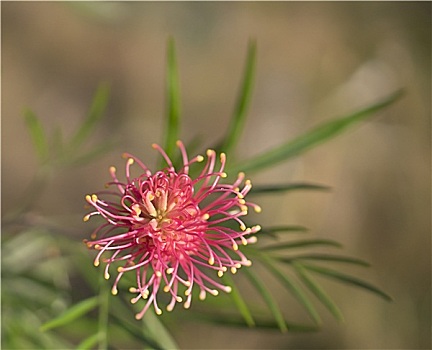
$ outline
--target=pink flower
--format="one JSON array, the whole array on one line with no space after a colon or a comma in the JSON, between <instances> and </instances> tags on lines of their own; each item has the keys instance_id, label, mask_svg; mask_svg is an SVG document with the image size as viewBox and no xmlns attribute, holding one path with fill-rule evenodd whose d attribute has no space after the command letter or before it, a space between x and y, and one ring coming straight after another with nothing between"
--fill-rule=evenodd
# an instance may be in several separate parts
<instances>
[{"instance_id":1,"label":"pink flower","mask_svg":"<svg viewBox=\"0 0 432 350\"><path fill-rule=\"evenodd\" d=\"M118 273L111 292L116 295L119 281L125 272L135 272L137 285L128 289L137 295L130 302L135 303L142 298L146 300L144 308L135 317L141 319L152 303L156 313L161 314L157 299L159 289L169 294L171 298L166 310L171 311L177 302L184 302L185 309L190 307L192 296L192 290L195 286L200 289L199 299L204 300L207 293L217 295L219 290L230 292L232 288L217 281L228 269L234 274L241 266L250 266L251 262L239 249L239 245L256 242L256 235L251 235L261 230L259 225L247 228L241 217L247 215L249 206L257 212L262 211L258 205L246 201L245 197L251 188L251 181L244 180L245 174L240 172L234 184L223 184L219 181L228 175L224 172L226 157L224 153L220 153L220 169L216 170L216 151L207 150L207 160L200 174L194 180L189 174L190 164L204 162L204 157L199 155L189 160L183 142L177 141L183 160L183 167L177 172L166 153L157 144L152 145L166 160L168 167L153 174L140 160L129 154L123 154L126 159L126 182L121 182L117 177L115 168L111 166L110 171L113 180L106 185L114 189L86 196L86 201L96 209L84 217L84 222L94 215L101 215L107 221L92 232L91 241L84 240L88 247L99 251L93 265L98 266L101 260L106 264L104 277L108 280L110 266L116 263ZM142 174L135 178L131 176L131 167L134 163L138 165ZM107 252L109 257L101 258ZM184 294L186 300L178 294Z\"/></svg>"}]
</instances>

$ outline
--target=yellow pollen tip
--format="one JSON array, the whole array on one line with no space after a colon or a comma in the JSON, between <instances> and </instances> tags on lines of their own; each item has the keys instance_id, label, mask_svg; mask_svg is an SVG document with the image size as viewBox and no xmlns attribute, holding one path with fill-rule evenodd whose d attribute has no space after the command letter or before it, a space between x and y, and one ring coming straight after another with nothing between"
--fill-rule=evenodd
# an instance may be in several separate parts
<instances>
[{"instance_id":1,"label":"yellow pollen tip","mask_svg":"<svg viewBox=\"0 0 432 350\"><path fill-rule=\"evenodd\" d=\"M245 173L243 172L239 172L238 175L238 177L244 177L245 175Z\"/></svg>"},{"instance_id":2,"label":"yellow pollen tip","mask_svg":"<svg viewBox=\"0 0 432 350\"><path fill-rule=\"evenodd\" d=\"M168 274L172 274L174 272L174 268L170 267L172 268L167 268L166 273Z\"/></svg>"},{"instance_id":3,"label":"yellow pollen tip","mask_svg":"<svg viewBox=\"0 0 432 350\"><path fill-rule=\"evenodd\" d=\"M184 284L186 287L190 287L191 283L190 281L185 281Z\"/></svg>"},{"instance_id":4,"label":"yellow pollen tip","mask_svg":"<svg viewBox=\"0 0 432 350\"><path fill-rule=\"evenodd\" d=\"M218 290L212 289L214 290L210 290L210 292L213 296L217 296L219 294Z\"/></svg>"},{"instance_id":5,"label":"yellow pollen tip","mask_svg":"<svg viewBox=\"0 0 432 350\"><path fill-rule=\"evenodd\" d=\"M220 276L220 279L223 275L224 274L223 271L219 270L217 274L219 278Z\"/></svg>"},{"instance_id":6,"label":"yellow pollen tip","mask_svg":"<svg viewBox=\"0 0 432 350\"><path fill-rule=\"evenodd\" d=\"M109 170L111 173L115 173L116 172L116 168L114 166L110 166Z\"/></svg>"},{"instance_id":7,"label":"yellow pollen tip","mask_svg":"<svg viewBox=\"0 0 432 350\"><path fill-rule=\"evenodd\" d=\"M199 299L201 300L205 300L206 296L206 292L203 290L201 290L199 295Z\"/></svg>"},{"instance_id":8,"label":"yellow pollen tip","mask_svg":"<svg viewBox=\"0 0 432 350\"><path fill-rule=\"evenodd\" d=\"M140 320L141 319L141 315L140 314L136 314L135 317L136 320Z\"/></svg>"},{"instance_id":9,"label":"yellow pollen tip","mask_svg":"<svg viewBox=\"0 0 432 350\"><path fill-rule=\"evenodd\" d=\"M196 158L197 162L202 162L204 159L205 158L201 155L198 155Z\"/></svg>"},{"instance_id":10,"label":"yellow pollen tip","mask_svg":"<svg viewBox=\"0 0 432 350\"><path fill-rule=\"evenodd\" d=\"M262 208L260 206L256 206L255 205L254 210L256 213L261 213L262 212Z\"/></svg>"},{"instance_id":11,"label":"yellow pollen tip","mask_svg":"<svg viewBox=\"0 0 432 350\"><path fill-rule=\"evenodd\" d=\"M215 261L214 262L214 258L215 257L211 256L208 261L208 262L210 265L214 265Z\"/></svg>"},{"instance_id":12,"label":"yellow pollen tip","mask_svg":"<svg viewBox=\"0 0 432 350\"><path fill-rule=\"evenodd\" d=\"M237 196L240 200L243 199L244 199L244 195L240 193L238 193ZM234 190L238 192L239 190L239 188L237 188Z\"/></svg>"},{"instance_id":13,"label":"yellow pollen tip","mask_svg":"<svg viewBox=\"0 0 432 350\"><path fill-rule=\"evenodd\" d=\"M170 288L167 284L163 289L164 292L169 292Z\"/></svg>"},{"instance_id":14,"label":"yellow pollen tip","mask_svg":"<svg viewBox=\"0 0 432 350\"><path fill-rule=\"evenodd\" d=\"M240 263L236 263L234 266L238 269L241 268L242 265Z\"/></svg>"},{"instance_id":15,"label":"yellow pollen tip","mask_svg":"<svg viewBox=\"0 0 432 350\"><path fill-rule=\"evenodd\" d=\"M257 232L261 230L261 226L259 225L257 225L253 227L256 233Z\"/></svg>"},{"instance_id":16,"label":"yellow pollen tip","mask_svg":"<svg viewBox=\"0 0 432 350\"><path fill-rule=\"evenodd\" d=\"M203 220L208 220L210 217L211 216L207 213L205 213L202 217Z\"/></svg>"},{"instance_id":17,"label":"yellow pollen tip","mask_svg":"<svg viewBox=\"0 0 432 350\"><path fill-rule=\"evenodd\" d=\"M173 310L174 306L170 304L168 305L167 305L166 309L169 313L170 312Z\"/></svg>"},{"instance_id":18,"label":"yellow pollen tip","mask_svg":"<svg viewBox=\"0 0 432 350\"><path fill-rule=\"evenodd\" d=\"M83 217L83 221L86 222L89 220L90 216L91 215L86 215Z\"/></svg>"},{"instance_id":19,"label":"yellow pollen tip","mask_svg":"<svg viewBox=\"0 0 432 350\"><path fill-rule=\"evenodd\" d=\"M97 267L101 264L100 263L98 259L97 261L94 261L94 266Z\"/></svg>"},{"instance_id":20,"label":"yellow pollen tip","mask_svg":"<svg viewBox=\"0 0 432 350\"><path fill-rule=\"evenodd\" d=\"M237 268L233 267L231 267L231 273L234 274L237 272Z\"/></svg>"},{"instance_id":21,"label":"yellow pollen tip","mask_svg":"<svg viewBox=\"0 0 432 350\"><path fill-rule=\"evenodd\" d=\"M225 288L225 292L230 293L232 290L233 289L229 286L226 286Z\"/></svg>"},{"instance_id":22,"label":"yellow pollen tip","mask_svg":"<svg viewBox=\"0 0 432 350\"><path fill-rule=\"evenodd\" d=\"M209 157L215 153L215 151L211 149L209 149L206 151L206 155Z\"/></svg>"},{"instance_id":23,"label":"yellow pollen tip","mask_svg":"<svg viewBox=\"0 0 432 350\"><path fill-rule=\"evenodd\" d=\"M246 227L243 223L240 225L240 229L243 231L247 230L246 229Z\"/></svg>"},{"instance_id":24,"label":"yellow pollen tip","mask_svg":"<svg viewBox=\"0 0 432 350\"><path fill-rule=\"evenodd\" d=\"M250 180L248 179L249 180L245 180L245 185L247 186L251 186L252 184Z\"/></svg>"},{"instance_id":25,"label":"yellow pollen tip","mask_svg":"<svg viewBox=\"0 0 432 350\"><path fill-rule=\"evenodd\" d=\"M182 142L179 140L176 141L176 146L178 146L178 147L182 145Z\"/></svg>"},{"instance_id":26,"label":"yellow pollen tip","mask_svg":"<svg viewBox=\"0 0 432 350\"><path fill-rule=\"evenodd\" d=\"M94 202L96 202L98 199L97 195L95 194L94 193L91 197L91 200Z\"/></svg>"},{"instance_id":27,"label":"yellow pollen tip","mask_svg":"<svg viewBox=\"0 0 432 350\"><path fill-rule=\"evenodd\" d=\"M117 270L119 273L122 272L124 272L124 268L122 267L118 267Z\"/></svg>"},{"instance_id":28,"label":"yellow pollen tip","mask_svg":"<svg viewBox=\"0 0 432 350\"><path fill-rule=\"evenodd\" d=\"M138 290L134 287L130 287L129 290L129 292L134 293L138 292Z\"/></svg>"},{"instance_id":29,"label":"yellow pollen tip","mask_svg":"<svg viewBox=\"0 0 432 350\"><path fill-rule=\"evenodd\" d=\"M236 251L239 249L238 245L235 241L233 244L233 250Z\"/></svg>"},{"instance_id":30,"label":"yellow pollen tip","mask_svg":"<svg viewBox=\"0 0 432 350\"><path fill-rule=\"evenodd\" d=\"M134 163L134 159L133 158L129 158L127 162L128 162L129 165L132 165Z\"/></svg>"},{"instance_id":31,"label":"yellow pollen tip","mask_svg":"<svg viewBox=\"0 0 432 350\"><path fill-rule=\"evenodd\" d=\"M225 162L226 160L226 154L224 153L222 153L221 152L220 157L221 162Z\"/></svg>"},{"instance_id":32,"label":"yellow pollen tip","mask_svg":"<svg viewBox=\"0 0 432 350\"><path fill-rule=\"evenodd\" d=\"M155 273L157 277L161 277L162 275L163 274L159 271L156 271Z\"/></svg>"},{"instance_id":33,"label":"yellow pollen tip","mask_svg":"<svg viewBox=\"0 0 432 350\"><path fill-rule=\"evenodd\" d=\"M90 195L86 195L85 197L86 201L90 202L91 200L91 196Z\"/></svg>"},{"instance_id":34,"label":"yellow pollen tip","mask_svg":"<svg viewBox=\"0 0 432 350\"><path fill-rule=\"evenodd\" d=\"M111 291L112 295L117 295L118 293L118 292L117 288L113 287Z\"/></svg>"},{"instance_id":35,"label":"yellow pollen tip","mask_svg":"<svg viewBox=\"0 0 432 350\"><path fill-rule=\"evenodd\" d=\"M184 296L189 296L191 294L191 290L189 289L187 289L184 294L186 295Z\"/></svg>"},{"instance_id":36,"label":"yellow pollen tip","mask_svg":"<svg viewBox=\"0 0 432 350\"><path fill-rule=\"evenodd\" d=\"M183 301L182 297L178 296L176 296L176 301L180 303Z\"/></svg>"},{"instance_id":37,"label":"yellow pollen tip","mask_svg":"<svg viewBox=\"0 0 432 350\"><path fill-rule=\"evenodd\" d=\"M107 281L110 277L109 273L105 273L104 276L104 277Z\"/></svg>"},{"instance_id":38,"label":"yellow pollen tip","mask_svg":"<svg viewBox=\"0 0 432 350\"><path fill-rule=\"evenodd\" d=\"M158 309L155 310L155 311L157 315L161 315L162 314L162 310L158 308Z\"/></svg>"},{"instance_id":39,"label":"yellow pollen tip","mask_svg":"<svg viewBox=\"0 0 432 350\"><path fill-rule=\"evenodd\" d=\"M227 177L227 173L223 172L220 174L221 179L222 178L226 178Z\"/></svg>"}]
</instances>

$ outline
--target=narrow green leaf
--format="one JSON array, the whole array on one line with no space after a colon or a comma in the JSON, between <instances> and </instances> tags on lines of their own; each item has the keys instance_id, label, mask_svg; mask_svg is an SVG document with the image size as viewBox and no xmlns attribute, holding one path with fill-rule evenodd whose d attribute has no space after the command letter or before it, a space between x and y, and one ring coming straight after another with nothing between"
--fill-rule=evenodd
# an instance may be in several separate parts
<instances>
[{"instance_id":1,"label":"narrow green leaf","mask_svg":"<svg viewBox=\"0 0 432 350\"><path fill-rule=\"evenodd\" d=\"M286 323L282 314L276 301L268 290L267 288L260 278L256 276L254 272L249 269L245 269L244 272L246 276L247 276L258 291L259 291L273 315L278 326L282 333L288 330Z\"/></svg>"},{"instance_id":2,"label":"narrow green leaf","mask_svg":"<svg viewBox=\"0 0 432 350\"><path fill-rule=\"evenodd\" d=\"M75 134L72 138L69 147L73 150L78 147L88 138L98 122L99 122L103 115L107 106L108 102L110 87L105 83L101 83L97 89L92 101L92 103L86 118Z\"/></svg>"},{"instance_id":3,"label":"narrow green leaf","mask_svg":"<svg viewBox=\"0 0 432 350\"><path fill-rule=\"evenodd\" d=\"M164 350L157 342L150 338L146 336L142 333L142 329L137 326L140 323L133 323L128 319L124 317L120 317L118 313L111 313L111 320L120 328L126 332L131 336L142 343L143 345L145 344L156 350Z\"/></svg>"},{"instance_id":4,"label":"narrow green leaf","mask_svg":"<svg viewBox=\"0 0 432 350\"><path fill-rule=\"evenodd\" d=\"M353 285L370 291L380 296L384 299L388 301L392 301L392 298L387 294L371 284L355 277L341 273L335 270L314 265L306 264L302 264L303 267L311 271L313 271L328 277L338 280L338 281Z\"/></svg>"},{"instance_id":5,"label":"narrow green leaf","mask_svg":"<svg viewBox=\"0 0 432 350\"><path fill-rule=\"evenodd\" d=\"M222 278L227 285L231 286L232 290L230 294L237 308L248 326L251 327L255 326L255 322L251 313L248 307L241 294L235 285L232 277L228 274L224 274Z\"/></svg>"},{"instance_id":6,"label":"narrow green leaf","mask_svg":"<svg viewBox=\"0 0 432 350\"><path fill-rule=\"evenodd\" d=\"M345 117L337 119L327 122L296 138L246 161L230 168L230 172L246 171L248 172L260 170L300 154L323 142L332 138L346 130L350 126L363 120L382 109L388 106L398 99L401 95L401 90L370 106L360 110Z\"/></svg>"},{"instance_id":7,"label":"narrow green leaf","mask_svg":"<svg viewBox=\"0 0 432 350\"><path fill-rule=\"evenodd\" d=\"M99 297L93 297L82 301L76 304L54 319L47 322L41 326L40 330L45 331L63 326L75 320L84 315L98 306L99 302Z\"/></svg>"},{"instance_id":8,"label":"narrow green leaf","mask_svg":"<svg viewBox=\"0 0 432 350\"><path fill-rule=\"evenodd\" d=\"M259 233L261 238L262 237L269 236L273 238L277 238L278 237L278 233L283 232L291 232L289 233L296 232L307 232L308 230L306 227L302 226L291 225L289 226L279 226L263 227Z\"/></svg>"},{"instance_id":9,"label":"narrow green leaf","mask_svg":"<svg viewBox=\"0 0 432 350\"><path fill-rule=\"evenodd\" d=\"M321 302L330 312L338 321L343 321L343 315L338 307L327 294L320 285L313 280L306 272L302 265L298 263L294 263L293 265L298 276L309 289Z\"/></svg>"},{"instance_id":10,"label":"narrow green leaf","mask_svg":"<svg viewBox=\"0 0 432 350\"><path fill-rule=\"evenodd\" d=\"M161 322L159 317L152 312L147 312L143 318L142 321L145 330L151 334L153 339L155 339L162 348L167 349L180 349L172 336L166 328L164 324Z\"/></svg>"},{"instance_id":11,"label":"narrow green leaf","mask_svg":"<svg viewBox=\"0 0 432 350\"><path fill-rule=\"evenodd\" d=\"M287 263L291 263L296 261L307 260L316 260L334 262L338 262L354 264L363 266L367 267L371 264L360 259L349 257L336 255L322 254L306 254L302 255L298 255L289 257L277 257L278 260Z\"/></svg>"},{"instance_id":12,"label":"narrow green leaf","mask_svg":"<svg viewBox=\"0 0 432 350\"><path fill-rule=\"evenodd\" d=\"M170 158L173 158L176 147L176 143L179 138L180 126L180 92L178 72L175 47L175 43L173 38L168 38L167 55L167 75L166 79L167 105L168 105L165 135L165 143L164 147L165 151Z\"/></svg>"},{"instance_id":13,"label":"narrow green leaf","mask_svg":"<svg viewBox=\"0 0 432 350\"><path fill-rule=\"evenodd\" d=\"M261 254L260 259L266 266L284 285L306 310L312 318L317 325L321 324L321 319L315 308L301 288L285 274L277 267L272 259L265 254Z\"/></svg>"},{"instance_id":14,"label":"narrow green leaf","mask_svg":"<svg viewBox=\"0 0 432 350\"><path fill-rule=\"evenodd\" d=\"M244 73L242 82L235 109L229 124L227 133L222 143L221 150L225 152L230 153L237 143L241 135L245 122L248 108L251 99L255 75L256 59L256 40L249 41L247 56Z\"/></svg>"},{"instance_id":15,"label":"narrow green leaf","mask_svg":"<svg viewBox=\"0 0 432 350\"><path fill-rule=\"evenodd\" d=\"M114 144L115 144L115 141L111 140L106 140L108 141L103 142L95 147L89 151L80 155L76 155L75 157L64 159L65 163L76 166L79 165L83 165L106 153L112 149Z\"/></svg>"},{"instance_id":16,"label":"narrow green leaf","mask_svg":"<svg viewBox=\"0 0 432 350\"><path fill-rule=\"evenodd\" d=\"M86 350L91 349L96 346L97 343L98 345L99 339L100 337L98 333L93 335L92 335L79 343L76 349L79 350Z\"/></svg>"},{"instance_id":17,"label":"narrow green leaf","mask_svg":"<svg viewBox=\"0 0 432 350\"><path fill-rule=\"evenodd\" d=\"M288 184L264 185L254 185L250 191L250 195L261 194L265 194L269 193L272 194L276 192L286 192L296 190L315 190L326 191L330 190L330 187L322 185L317 184L299 183L292 183Z\"/></svg>"},{"instance_id":18,"label":"narrow green leaf","mask_svg":"<svg viewBox=\"0 0 432 350\"><path fill-rule=\"evenodd\" d=\"M205 312L201 311L199 312L195 312L192 310L188 310L188 314L192 316L189 318L197 321L210 322L215 324L219 324L226 327L250 327L245 322L244 318L240 317L235 317L232 315L227 316L225 313ZM315 325L307 325L288 322L285 322L287 326L288 332L316 332L319 328ZM255 328L272 329L279 329L279 325L272 318L271 320L255 317ZM183 318L186 316L180 316Z\"/></svg>"},{"instance_id":19,"label":"narrow green leaf","mask_svg":"<svg viewBox=\"0 0 432 350\"><path fill-rule=\"evenodd\" d=\"M104 279L101 274L99 278L99 295L98 297L99 303L98 326L99 344L98 348L101 350L107 349L108 345L108 335L109 313L109 303L110 291L108 285Z\"/></svg>"},{"instance_id":20,"label":"narrow green leaf","mask_svg":"<svg viewBox=\"0 0 432 350\"><path fill-rule=\"evenodd\" d=\"M49 152L49 148L47 140L41 123L39 119L34 112L29 109L24 109L24 116L26 124L30 133L31 138L33 142L36 152L40 162L43 162L47 160Z\"/></svg>"},{"instance_id":21,"label":"narrow green leaf","mask_svg":"<svg viewBox=\"0 0 432 350\"><path fill-rule=\"evenodd\" d=\"M323 245L337 247L339 248L343 246L339 243L339 242L331 240L323 239L314 239L310 240L300 240L291 242L275 244L259 248L262 250L273 250L271 251L287 249L304 247L316 245L322 246Z\"/></svg>"}]
</instances>

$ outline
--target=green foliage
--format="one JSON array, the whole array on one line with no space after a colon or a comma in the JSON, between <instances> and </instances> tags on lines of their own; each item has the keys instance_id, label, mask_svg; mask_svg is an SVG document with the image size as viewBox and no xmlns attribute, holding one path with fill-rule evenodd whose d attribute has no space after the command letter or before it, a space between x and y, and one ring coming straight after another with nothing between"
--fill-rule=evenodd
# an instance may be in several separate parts
<instances>
[{"instance_id":1,"label":"green foliage","mask_svg":"<svg viewBox=\"0 0 432 350\"><path fill-rule=\"evenodd\" d=\"M239 140L246 121L247 112L251 99L255 77L256 63L256 41L252 39L249 43L246 61L244 74L235 109L229 124L227 132L222 142L222 144L218 149L229 154L237 144Z\"/></svg>"},{"instance_id":2,"label":"green foliage","mask_svg":"<svg viewBox=\"0 0 432 350\"><path fill-rule=\"evenodd\" d=\"M402 92L398 91L372 105L343 117L321 124L303 135L298 137L248 160L244 161L233 166L229 171L237 172L241 170L249 173L255 171L261 171L267 167L272 166L299 155L312 148L336 136L344 131L349 127L354 125L370 117L375 113L383 109L396 101L401 96Z\"/></svg>"},{"instance_id":3,"label":"green foliage","mask_svg":"<svg viewBox=\"0 0 432 350\"><path fill-rule=\"evenodd\" d=\"M123 348L128 344L140 344L143 348L162 349L178 349L177 345L166 326L163 317L159 317L148 311L140 322L133 319L134 307L121 296L111 297L107 283L99 277L100 271L89 267L89 258L77 244L58 234L61 230L56 226L40 227L26 223L23 215L17 215L7 222L20 229L7 227L2 239L4 252L2 257L3 343L4 348L65 348L92 349ZM193 309L183 312L170 314L167 319L180 320L186 316L191 319L238 327L255 327L294 332L317 331L322 321L315 304L322 304L337 321L343 321L342 314L335 302L316 279L316 275L369 291L389 301L392 297L368 282L327 266L331 264L346 266L369 267L368 263L360 259L327 252L331 249L339 249L343 246L339 242L323 238L297 238L299 234L305 234L308 230L302 226L286 224L281 226L262 227L258 244L242 247L246 255L251 258L255 266L241 269L240 273L247 277L247 284L240 283L228 273L222 277L222 282L232 287L232 292L207 301L200 313ZM25 110L24 117L42 169L83 164L99 156L111 146L112 142L103 142L86 150L84 147L100 122L108 104L109 88L103 83L96 92L86 117L70 139L64 140L61 129L55 129L52 137L48 137L38 117L29 109ZM368 107L321 125L298 137L255 157L228 167L227 172L245 171L257 172L298 155L332 138L391 104L401 95L397 92ZM245 124L255 76L256 60L256 42L250 41L248 48L244 73L235 109L224 136L217 149L228 153L234 152ZM176 143L180 135L180 90L174 40L169 38L167 48L167 109L164 148L174 163L179 157L175 155ZM301 306L310 319L311 324L299 324L287 320L278 298L266 282L271 277L284 292L284 299L289 296ZM254 186L250 195L274 195L296 190L328 191L328 186L306 183L285 183ZM70 276L78 274L94 297L83 296L73 304L70 295L74 292L69 284ZM31 187L33 194L24 196L27 201L19 213L24 214L47 178L47 172L39 170ZM266 306L264 310L257 307L255 301L247 298L243 291L251 287L260 295ZM195 147L200 143L197 138L188 146Z\"/></svg>"},{"instance_id":4,"label":"green foliage","mask_svg":"<svg viewBox=\"0 0 432 350\"><path fill-rule=\"evenodd\" d=\"M174 40L169 37L167 49L167 78L166 82L167 88L167 93L166 97L167 101L167 113L166 128L164 134L165 135L164 150L171 159L175 159L176 142L179 138L180 126L180 92L175 45Z\"/></svg>"}]
</instances>

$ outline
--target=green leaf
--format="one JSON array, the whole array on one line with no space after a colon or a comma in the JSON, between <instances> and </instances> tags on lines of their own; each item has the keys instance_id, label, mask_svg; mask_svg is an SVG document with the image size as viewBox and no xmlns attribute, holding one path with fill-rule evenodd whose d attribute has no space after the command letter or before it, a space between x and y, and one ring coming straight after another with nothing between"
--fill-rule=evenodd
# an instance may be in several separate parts
<instances>
[{"instance_id":1,"label":"green leaf","mask_svg":"<svg viewBox=\"0 0 432 350\"><path fill-rule=\"evenodd\" d=\"M70 144L70 149L73 150L82 145L82 144L91 134L96 125L102 117L104 113L108 103L110 87L105 83L101 83L97 89L95 94L90 108L86 118L76 133L72 138Z\"/></svg>"},{"instance_id":2,"label":"green leaf","mask_svg":"<svg viewBox=\"0 0 432 350\"><path fill-rule=\"evenodd\" d=\"M256 59L256 40L249 41L247 56L244 73L242 82L235 109L229 124L227 133L220 148L223 152L230 153L237 143L241 135L245 122L248 108L251 99L255 75Z\"/></svg>"},{"instance_id":3,"label":"green leaf","mask_svg":"<svg viewBox=\"0 0 432 350\"><path fill-rule=\"evenodd\" d=\"M47 140L41 123L39 119L34 112L29 109L24 109L24 116L26 124L30 133L31 138L33 142L36 152L40 162L43 162L47 160L49 152L49 148Z\"/></svg>"},{"instance_id":4,"label":"green leaf","mask_svg":"<svg viewBox=\"0 0 432 350\"><path fill-rule=\"evenodd\" d=\"M97 345L95 344L98 344L100 336L99 333L94 334L79 343L76 349L79 350L86 350L91 349Z\"/></svg>"},{"instance_id":5,"label":"green leaf","mask_svg":"<svg viewBox=\"0 0 432 350\"><path fill-rule=\"evenodd\" d=\"M354 264L363 266L367 267L371 265L370 264L360 259L349 257L336 255L322 254L306 254L302 255L298 255L290 257L277 257L278 260L287 263L291 263L300 260L316 260L334 262L338 262Z\"/></svg>"},{"instance_id":6,"label":"green leaf","mask_svg":"<svg viewBox=\"0 0 432 350\"><path fill-rule=\"evenodd\" d=\"M306 232L309 230L305 227L296 225L290 225L286 226L282 226L264 227L260 230L259 235L262 236L263 234L267 234L276 237L278 232Z\"/></svg>"},{"instance_id":7,"label":"green leaf","mask_svg":"<svg viewBox=\"0 0 432 350\"><path fill-rule=\"evenodd\" d=\"M172 159L174 158L174 152L176 148L176 143L179 138L180 126L180 92L178 72L176 56L175 45L173 38L168 38L167 55L167 103L168 105L165 135L165 140L164 149L168 156Z\"/></svg>"},{"instance_id":8,"label":"green leaf","mask_svg":"<svg viewBox=\"0 0 432 350\"><path fill-rule=\"evenodd\" d=\"M259 248L262 250L271 250L271 251L287 249L304 247L316 245L320 245L320 246L324 245L337 247L339 248L343 246L338 242L333 240L321 239L314 239L310 240L300 240L291 242L275 244Z\"/></svg>"},{"instance_id":9,"label":"green leaf","mask_svg":"<svg viewBox=\"0 0 432 350\"><path fill-rule=\"evenodd\" d=\"M174 339L164 325L156 315L152 312L147 312L143 318L142 321L145 330L151 334L153 339L155 339L162 348L167 349L179 349L179 348Z\"/></svg>"},{"instance_id":10,"label":"green leaf","mask_svg":"<svg viewBox=\"0 0 432 350\"><path fill-rule=\"evenodd\" d=\"M249 195L261 194L265 194L269 193L272 194L276 192L286 192L296 190L315 190L326 191L330 190L330 187L322 185L317 184L299 183L292 183L288 184L264 185L254 185L251 190Z\"/></svg>"},{"instance_id":11,"label":"green leaf","mask_svg":"<svg viewBox=\"0 0 432 350\"><path fill-rule=\"evenodd\" d=\"M294 283L286 274L282 273L280 269L276 266L273 260L265 254L261 254L260 257L261 260L266 266L284 285L306 310L312 318L317 325L321 324L321 320L319 315L313 305L308 298L301 288Z\"/></svg>"},{"instance_id":12,"label":"green leaf","mask_svg":"<svg viewBox=\"0 0 432 350\"><path fill-rule=\"evenodd\" d=\"M45 331L63 326L75 320L84 315L98 306L99 302L99 297L93 297L82 301L76 304L54 319L47 322L41 326L40 330Z\"/></svg>"},{"instance_id":13,"label":"green leaf","mask_svg":"<svg viewBox=\"0 0 432 350\"><path fill-rule=\"evenodd\" d=\"M232 290L230 294L229 293L230 296L233 300L237 308L248 326L251 327L255 326L255 322L251 313L248 307L241 294L238 290L234 283L233 278L228 274L224 274L222 278L227 285L231 286Z\"/></svg>"},{"instance_id":14,"label":"green leaf","mask_svg":"<svg viewBox=\"0 0 432 350\"><path fill-rule=\"evenodd\" d=\"M212 323L219 324L226 327L250 327L245 322L244 318L240 317L228 316L224 313L207 312L205 311L195 312L192 310L188 310L188 314L192 315L187 319L192 319L195 321L211 322ZM306 325L288 322L285 322L289 332L314 332L318 330L318 327L315 325ZM279 325L272 319L270 320L262 318L255 318L255 328L274 329L279 329Z\"/></svg>"},{"instance_id":15,"label":"green leaf","mask_svg":"<svg viewBox=\"0 0 432 350\"><path fill-rule=\"evenodd\" d=\"M230 169L231 172L246 171L248 172L262 170L265 168L298 155L325 141L330 139L341 133L351 126L363 120L382 109L388 106L398 99L401 95L401 90L370 106L344 117L327 122L296 138L246 161L236 165Z\"/></svg>"},{"instance_id":16,"label":"green leaf","mask_svg":"<svg viewBox=\"0 0 432 350\"><path fill-rule=\"evenodd\" d=\"M267 304L267 305L272 313L277 324L279 328L282 332L286 332L288 329L286 323L282 314L276 301L268 290L267 288L260 278L256 276L254 272L249 269L245 269L244 272L251 282L260 293Z\"/></svg>"},{"instance_id":17,"label":"green leaf","mask_svg":"<svg viewBox=\"0 0 432 350\"><path fill-rule=\"evenodd\" d=\"M309 289L322 303L338 321L343 321L343 316L340 310L337 306L322 288L319 284L314 281L306 272L302 265L298 263L294 263L293 265L299 277L303 282Z\"/></svg>"},{"instance_id":18,"label":"green leaf","mask_svg":"<svg viewBox=\"0 0 432 350\"><path fill-rule=\"evenodd\" d=\"M112 140L108 140L96 146L91 150L83 154L79 155L76 156L70 159L65 159L65 161L69 165L77 166L78 165L83 165L104 154L111 150L115 144L116 143Z\"/></svg>"},{"instance_id":19,"label":"green leaf","mask_svg":"<svg viewBox=\"0 0 432 350\"><path fill-rule=\"evenodd\" d=\"M384 299L388 301L392 301L392 298L387 294L371 284L355 277L341 273L335 270L314 265L306 264L302 264L303 267L311 271L313 271L323 275L324 276L332 278L344 283L351 284L358 287L365 289L376 294L380 296Z\"/></svg>"}]
</instances>

